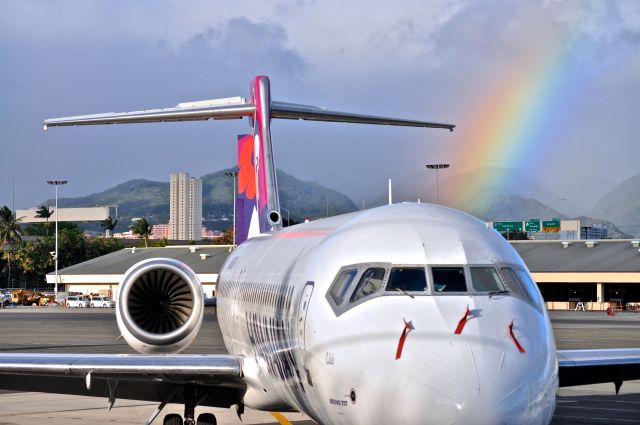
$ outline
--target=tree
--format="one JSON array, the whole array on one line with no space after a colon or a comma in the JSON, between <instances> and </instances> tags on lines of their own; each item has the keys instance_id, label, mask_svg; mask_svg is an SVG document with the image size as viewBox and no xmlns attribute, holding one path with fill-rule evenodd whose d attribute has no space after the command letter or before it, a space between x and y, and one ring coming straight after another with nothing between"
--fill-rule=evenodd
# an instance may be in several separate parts
<instances>
[{"instance_id":1,"label":"tree","mask_svg":"<svg viewBox=\"0 0 640 425\"><path fill-rule=\"evenodd\" d=\"M3 206L0 210L0 245L5 244L11 245L21 241L21 229L19 223L20 219L17 219L13 213L7 206ZM8 282L10 287L11 281L11 248L6 251L7 256L8 270Z\"/></svg>"},{"instance_id":2,"label":"tree","mask_svg":"<svg viewBox=\"0 0 640 425\"><path fill-rule=\"evenodd\" d=\"M10 244L21 241L21 228L19 223L21 219L16 219L12 211L6 206L5 206L0 209L0 244Z\"/></svg>"},{"instance_id":3,"label":"tree","mask_svg":"<svg viewBox=\"0 0 640 425\"><path fill-rule=\"evenodd\" d=\"M152 225L149 224L147 220L143 217L136 221L130 228L133 234L140 236L144 241L146 247L148 247L148 240L152 232Z\"/></svg>"},{"instance_id":4,"label":"tree","mask_svg":"<svg viewBox=\"0 0 640 425\"><path fill-rule=\"evenodd\" d=\"M108 217L108 218L102 221L100 225L103 230L105 230L105 237L108 238L112 237L113 230L114 230L118 223L117 219L113 220L111 216Z\"/></svg>"},{"instance_id":5,"label":"tree","mask_svg":"<svg viewBox=\"0 0 640 425\"><path fill-rule=\"evenodd\" d=\"M35 217L39 218L43 218L46 219L45 230L46 228L46 236L50 235L49 234L49 219L53 214L54 211L49 208L48 206L42 205L41 206L37 208Z\"/></svg>"}]
</instances>

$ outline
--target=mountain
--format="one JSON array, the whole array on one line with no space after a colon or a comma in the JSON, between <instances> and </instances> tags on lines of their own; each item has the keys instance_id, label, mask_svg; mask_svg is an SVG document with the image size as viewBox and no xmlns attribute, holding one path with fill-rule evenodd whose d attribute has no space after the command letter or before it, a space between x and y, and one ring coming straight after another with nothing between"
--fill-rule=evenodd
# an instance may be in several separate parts
<instances>
[{"instance_id":1,"label":"mountain","mask_svg":"<svg viewBox=\"0 0 640 425\"><path fill-rule=\"evenodd\" d=\"M133 217L146 217L152 224L167 223L169 219L169 183L144 180L131 180L99 193L76 198L62 198L58 200L60 207L81 207L118 205L118 216L119 222L116 231L127 230ZM278 183L283 216L286 220L289 214L291 221L302 221L305 217L318 218L327 215L335 215L357 210L355 204L344 194L316 183L302 181L278 169ZM203 176L203 221L208 228L222 230L230 226L233 212L233 179L224 174L234 169L227 169ZM100 230L97 222L83 227L93 230ZM42 204L52 205L53 201L49 200Z\"/></svg>"},{"instance_id":2,"label":"mountain","mask_svg":"<svg viewBox=\"0 0 640 425\"><path fill-rule=\"evenodd\" d=\"M622 182L601 198L589 212L588 216L597 217L605 217L616 224L622 231L635 237L640 237L640 173Z\"/></svg>"}]
</instances>

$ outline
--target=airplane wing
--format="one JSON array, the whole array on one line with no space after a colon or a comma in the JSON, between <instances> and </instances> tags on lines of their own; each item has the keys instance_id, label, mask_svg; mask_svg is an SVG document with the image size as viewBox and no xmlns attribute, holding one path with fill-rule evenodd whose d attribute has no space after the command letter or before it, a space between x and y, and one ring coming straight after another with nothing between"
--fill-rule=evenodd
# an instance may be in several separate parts
<instances>
[{"instance_id":1,"label":"airplane wing","mask_svg":"<svg viewBox=\"0 0 640 425\"><path fill-rule=\"evenodd\" d=\"M429 122L367 115L348 113L330 110L314 106L291 103L273 101L271 105L271 114L273 118L298 119L318 121L370 124L418 127L439 128L448 129L453 132L455 125L450 124Z\"/></svg>"},{"instance_id":2,"label":"airplane wing","mask_svg":"<svg viewBox=\"0 0 640 425\"><path fill-rule=\"evenodd\" d=\"M44 130L49 127L60 126L92 125L103 124L143 123L158 122L183 121L233 119L238 119L247 116L252 116L255 110L255 105L248 103L240 97L219 99L182 103L172 108L167 108L118 113L109 113L53 118L44 120Z\"/></svg>"},{"instance_id":3,"label":"airplane wing","mask_svg":"<svg viewBox=\"0 0 640 425\"><path fill-rule=\"evenodd\" d=\"M145 355L101 354L60 354L0 353L0 389L105 397L109 399L109 408L117 398L150 401L162 403L184 403L182 391L194 391L198 404L216 407L229 407L240 402L247 386L242 378L241 357L228 355Z\"/></svg>"},{"instance_id":4,"label":"airplane wing","mask_svg":"<svg viewBox=\"0 0 640 425\"><path fill-rule=\"evenodd\" d=\"M588 350L558 350L557 355L559 367L559 382L561 387L599 383L613 382L617 393L625 380L633 380L640 379L640 349L590 349Z\"/></svg>"}]
</instances>

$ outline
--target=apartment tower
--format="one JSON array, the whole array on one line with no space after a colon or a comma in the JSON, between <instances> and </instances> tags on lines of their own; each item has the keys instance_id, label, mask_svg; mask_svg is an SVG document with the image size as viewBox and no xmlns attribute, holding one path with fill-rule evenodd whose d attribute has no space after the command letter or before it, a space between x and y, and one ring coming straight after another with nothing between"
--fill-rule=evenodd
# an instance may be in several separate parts
<instances>
[{"instance_id":1,"label":"apartment tower","mask_svg":"<svg viewBox=\"0 0 640 425\"><path fill-rule=\"evenodd\" d=\"M202 183L201 179L192 177L187 173L177 173L171 174L170 181L170 209L169 232L169 239L176 240L201 240L202 218Z\"/></svg>"}]
</instances>

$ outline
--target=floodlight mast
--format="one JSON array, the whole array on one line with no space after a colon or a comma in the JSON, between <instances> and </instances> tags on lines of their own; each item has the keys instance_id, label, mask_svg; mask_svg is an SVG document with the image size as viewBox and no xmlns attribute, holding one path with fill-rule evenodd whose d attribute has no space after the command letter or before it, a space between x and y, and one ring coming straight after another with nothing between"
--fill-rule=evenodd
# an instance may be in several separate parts
<instances>
[{"instance_id":1,"label":"floodlight mast","mask_svg":"<svg viewBox=\"0 0 640 425\"><path fill-rule=\"evenodd\" d=\"M48 180L47 183L51 185L55 186L55 250L54 256L55 268L55 284L54 289L55 299L57 302L58 292L58 285L59 281L58 268L58 259L59 255L58 240L58 186L62 185L67 184L68 181L64 180Z\"/></svg>"},{"instance_id":2,"label":"floodlight mast","mask_svg":"<svg viewBox=\"0 0 640 425\"><path fill-rule=\"evenodd\" d=\"M437 163L435 164L428 164L427 163L426 168L431 169L435 169L436 171L436 204L439 204L439 170L441 169L445 169L450 167L450 164L444 163Z\"/></svg>"}]
</instances>

